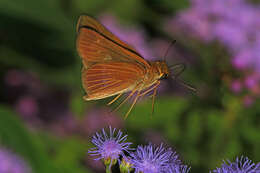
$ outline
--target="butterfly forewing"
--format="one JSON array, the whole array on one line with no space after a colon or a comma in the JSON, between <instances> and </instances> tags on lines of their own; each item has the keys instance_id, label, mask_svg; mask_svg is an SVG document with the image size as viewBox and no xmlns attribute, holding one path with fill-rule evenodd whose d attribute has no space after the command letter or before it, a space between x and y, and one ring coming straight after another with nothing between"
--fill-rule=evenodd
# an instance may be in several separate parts
<instances>
[{"instance_id":1,"label":"butterfly forewing","mask_svg":"<svg viewBox=\"0 0 260 173\"><path fill-rule=\"evenodd\" d=\"M114 41L123 46L133 50L133 51L137 52L133 47L127 44L122 41L116 36L113 34L108 30L101 24L98 21L91 17L86 15L81 15L79 19L77 25L77 32L81 31L79 30L85 27L91 29L91 28L95 30L100 33L101 33L110 39Z\"/></svg>"},{"instance_id":2,"label":"butterfly forewing","mask_svg":"<svg viewBox=\"0 0 260 173\"><path fill-rule=\"evenodd\" d=\"M139 53L137 53L135 49L122 41L105 28L105 27L95 20L95 19L85 15L82 15L79 19L77 26L77 33L78 31L77 40L77 48L79 53L82 58L85 68L89 68L92 65L96 63L113 62L128 62L135 63L141 65L145 68L150 67L150 65L147 61L143 59Z\"/></svg>"}]
</instances>

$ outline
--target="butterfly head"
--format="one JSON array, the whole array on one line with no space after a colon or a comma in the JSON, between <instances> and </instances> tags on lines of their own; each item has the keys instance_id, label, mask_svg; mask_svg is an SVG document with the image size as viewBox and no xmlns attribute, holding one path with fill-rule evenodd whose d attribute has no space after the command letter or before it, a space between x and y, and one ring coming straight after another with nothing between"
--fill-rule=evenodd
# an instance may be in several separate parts
<instances>
[{"instance_id":1,"label":"butterfly head","mask_svg":"<svg viewBox=\"0 0 260 173\"><path fill-rule=\"evenodd\" d=\"M159 81L160 80L165 79L167 79L170 74L169 68L165 61L155 61L153 64L154 69L155 69L158 76Z\"/></svg>"}]
</instances>

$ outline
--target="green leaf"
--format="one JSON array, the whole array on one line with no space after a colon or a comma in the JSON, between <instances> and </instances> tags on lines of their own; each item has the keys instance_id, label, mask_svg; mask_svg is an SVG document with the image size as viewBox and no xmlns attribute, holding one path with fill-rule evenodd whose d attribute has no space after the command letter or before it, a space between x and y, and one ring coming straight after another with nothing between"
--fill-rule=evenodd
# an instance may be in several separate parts
<instances>
[{"instance_id":1,"label":"green leaf","mask_svg":"<svg viewBox=\"0 0 260 173\"><path fill-rule=\"evenodd\" d=\"M58 172L55 168L50 162L46 152L43 147L39 141L35 141L32 134L22 125L22 123L12 110L6 107L0 105L0 142L4 145L13 150L24 157L30 164L34 172L40 173L53 172Z\"/></svg>"},{"instance_id":2,"label":"green leaf","mask_svg":"<svg viewBox=\"0 0 260 173\"><path fill-rule=\"evenodd\" d=\"M151 126L164 127L173 126L173 124L177 123L181 115L181 113L186 106L187 104L185 100L186 99L178 98L175 99L167 97L157 99L155 103L155 110L153 115L151 117L152 105L151 101L144 100L143 102L138 103L134 109L133 109L128 118L129 124L141 129L148 128ZM129 106L130 105L126 106L122 109L122 114L123 116L125 111L126 112L129 107Z\"/></svg>"}]
</instances>

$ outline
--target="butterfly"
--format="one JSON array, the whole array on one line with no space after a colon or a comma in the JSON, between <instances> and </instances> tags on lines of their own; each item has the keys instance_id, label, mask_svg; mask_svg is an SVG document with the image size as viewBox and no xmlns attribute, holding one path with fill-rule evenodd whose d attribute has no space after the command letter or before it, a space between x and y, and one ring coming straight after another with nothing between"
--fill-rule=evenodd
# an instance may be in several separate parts
<instances>
[{"instance_id":1,"label":"butterfly","mask_svg":"<svg viewBox=\"0 0 260 173\"><path fill-rule=\"evenodd\" d=\"M185 66L183 64L179 64L169 67L165 61L147 61L137 52L135 48L122 41L116 36L113 34L94 18L87 15L81 15L78 20L76 29L77 33L76 45L78 53L82 60L83 67L82 68L82 83L86 94L83 98L86 100L98 100L113 96L117 96L107 104L110 105L118 99L125 93L130 93L119 105L115 110L117 110L128 100L132 97L134 97L133 101L127 113L125 115L126 119L139 98L153 91L152 98L152 113L154 110L154 104L158 86L159 86L162 79L167 79L170 75L170 69L181 69L176 76L184 70ZM194 91L194 88L182 82L186 86Z\"/></svg>"}]
</instances>

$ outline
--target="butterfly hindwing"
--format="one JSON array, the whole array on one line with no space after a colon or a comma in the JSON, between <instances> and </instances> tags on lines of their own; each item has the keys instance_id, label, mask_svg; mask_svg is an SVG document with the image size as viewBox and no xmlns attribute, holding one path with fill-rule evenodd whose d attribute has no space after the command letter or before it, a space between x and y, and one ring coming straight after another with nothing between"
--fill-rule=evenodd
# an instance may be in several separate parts
<instances>
[{"instance_id":1,"label":"butterfly hindwing","mask_svg":"<svg viewBox=\"0 0 260 173\"><path fill-rule=\"evenodd\" d=\"M83 66L82 77L83 87L87 93L87 97L84 97L88 100L93 100L100 99L118 94L122 92L126 92L131 90L138 85L138 80L140 83L141 77L139 76L143 76L145 72L140 66L131 63L119 62L112 62L110 63L101 63L92 65L88 70Z\"/></svg>"}]
</instances>

